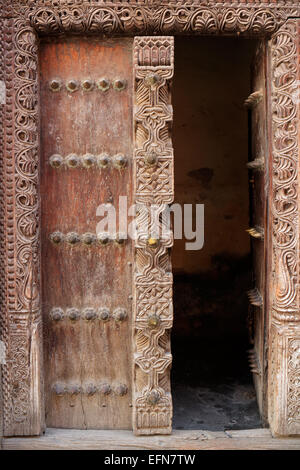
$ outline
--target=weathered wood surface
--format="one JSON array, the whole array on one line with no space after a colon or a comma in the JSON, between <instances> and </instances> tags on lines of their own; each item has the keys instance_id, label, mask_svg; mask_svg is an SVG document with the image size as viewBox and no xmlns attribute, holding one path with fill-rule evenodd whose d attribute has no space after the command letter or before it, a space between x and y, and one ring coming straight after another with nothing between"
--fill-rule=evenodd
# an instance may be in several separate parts
<instances>
[{"instance_id":1,"label":"weathered wood surface","mask_svg":"<svg viewBox=\"0 0 300 470\"><path fill-rule=\"evenodd\" d=\"M266 420L266 366L265 349L266 345L265 328L265 317L268 303L268 286L266 282L266 274L268 247L268 199L269 195L268 188L268 150L267 127L266 121L267 117L266 107L267 99L266 76L266 50L265 41L259 41L252 66L252 84L251 107L251 142L249 167L251 204L250 205L251 215L250 213L251 226L263 236L259 238L252 237L253 282L252 288L256 290L257 300L261 298L261 306L258 302L250 307L253 319L252 330L253 349L250 353L250 364L253 374L259 408L265 422Z\"/></svg>"},{"instance_id":2,"label":"weathered wood surface","mask_svg":"<svg viewBox=\"0 0 300 470\"><path fill-rule=\"evenodd\" d=\"M42 42L40 50L41 92L41 146L42 270L43 323L44 327L46 417L47 425L63 428L94 429L131 429L131 386L132 354L131 350L132 268L132 244L130 240L121 245L112 240L105 246L96 241L89 245L81 241L72 245L65 240L55 244L50 239L50 235L57 231L65 235L74 232L81 236L88 233L95 235L97 223L102 219L95 213L100 204L112 204L118 211L119 196L128 196L128 207L131 203L132 193L131 160L132 140L132 40L128 39L103 41L80 38L65 39ZM80 162L78 168L71 167L66 164L53 168L50 163L50 157L57 154L65 160L71 154L76 154ZM112 157L121 152L128 160L124 169L117 168ZM117 322L112 313L118 308L126 309L127 318ZM89 167L84 166L82 158L86 153L96 157L96 162ZM111 159L106 168L99 167L99 156L106 152ZM120 91L113 88L113 82L117 79L126 80L126 88ZM109 321L102 321L99 314L99 308L107 308L110 312ZM109 83L109 89L105 91L98 88L98 81L104 77ZM78 90L69 92L66 86L71 80L78 82ZM63 318L58 320L53 319L53 308L62 309ZM85 308L94 309L98 317L88 320ZM84 91L83 84L86 79L94 82L91 91ZM77 309L80 316L79 320L71 320L71 309ZM50 86L57 79L61 87L58 91L51 91ZM122 392L120 385L126 387Z\"/></svg>"},{"instance_id":3,"label":"weathered wood surface","mask_svg":"<svg viewBox=\"0 0 300 470\"><path fill-rule=\"evenodd\" d=\"M272 438L270 430L264 429L218 432L194 431L174 431L172 435L168 436L135 436L129 431L96 431L68 430L54 429L48 428L44 436L39 437L17 438L7 438L3 440L2 449L7 450L100 450L216 450L240 450L244 449L253 450L300 450L300 438Z\"/></svg>"}]
</instances>

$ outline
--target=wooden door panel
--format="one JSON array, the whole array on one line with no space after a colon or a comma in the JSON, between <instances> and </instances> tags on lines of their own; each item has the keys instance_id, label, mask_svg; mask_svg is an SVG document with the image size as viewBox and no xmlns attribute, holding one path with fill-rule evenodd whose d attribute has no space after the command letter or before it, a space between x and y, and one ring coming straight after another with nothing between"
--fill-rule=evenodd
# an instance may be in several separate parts
<instances>
[{"instance_id":1,"label":"wooden door panel","mask_svg":"<svg viewBox=\"0 0 300 470\"><path fill-rule=\"evenodd\" d=\"M252 229L254 229L252 241L253 275L253 289L254 293L251 297L252 304L253 326L253 349L250 353L250 361L254 379L259 407L262 415L264 415L265 409L265 353L264 349L265 343L265 251L265 236L267 205L267 180L265 176L267 156L266 106L266 55L265 44L263 41L258 44L252 68L252 93L249 104L251 109L251 151L249 167L250 171L251 193L251 212L250 217Z\"/></svg>"},{"instance_id":2,"label":"wooden door panel","mask_svg":"<svg viewBox=\"0 0 300 470\"><path fill-rule=\"evenodd\" d=\"M41 112L41 146L42 268L42 278L45 366L46 415L47 426L74 428L131 428L131 362L132 258L133 254L131 240L121 243L112 240L104 246L86 234L96 234L96 226L100 219L96 214L97 207L104 203L113 204L118 211L118 195L127 196L129 206L132 199L132 39L105 40L73 38L67 40L43 41L40 52ZM124 154L125 167L121 168L113 157L118 154ZM115 89L113 84L116 79L126 83L124 89ZM109 156L107 167L99 167L107 161L98 157L104 153ZM93 89L86 91L82 88L84 82ZM60 155L55 160L57 167L53 165L53 155ZM109 89L103 90L107 84L103 78L109 82ZM72 153L78 156L67 159ZM96 85L101 81L102 89ZM87 154L94 156L81 158Z\"/></svg>"}]
</instances>

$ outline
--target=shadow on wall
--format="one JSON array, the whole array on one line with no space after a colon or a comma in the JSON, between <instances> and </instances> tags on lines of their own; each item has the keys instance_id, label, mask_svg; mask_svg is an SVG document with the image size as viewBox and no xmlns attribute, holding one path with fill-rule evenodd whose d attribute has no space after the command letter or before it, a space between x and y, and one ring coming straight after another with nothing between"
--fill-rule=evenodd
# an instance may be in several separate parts
<instances>
[{"instance_id":1,"label":"shadow on wall","mask_svg":"<svg viewBox=\"0 0 300 470\"><path fill-rule=\"evenodd\" d=\"M246 165L248 158L248 117L243 104L250 91L250 67L256 41L225 38L180 37L175 40L175 74L173 88L174 121L173 130L173 139L175 155L175 203L205 204L204 247L198 251L185 251L185 240L175 240L172 258L174 277L174 300L175 320L173 334L174 340L184 337L208 338L212 341L225 338L247 337L246 320L248 307L245 293L251 285L250 262L250 241L246 231L249 221L248 171Z\"/></svg>"},{"instance_id":2,"label":"shadow on wall","mask_svg":"<svg viewBox=\"0 0 300 470\"><path fill-rule=\"evenodd\" d=\"M250 246L249 236L246 232L249 222L248 172L246 166L248 159L248 119L243 103L250 92L250 67L255 45L254 41L235 39L204 38L200 37L175 39L175 73L173 91L174 118L173 137L175 156L175 203L205 204L205 244L201 251L184 251L185 240L175 240L172 258L174 277L174 326L172 334L172 351L173 355L172 386L174 401L174 428L219 430L257 427L261 426L247 358L248 340L247 318L248 314L248 303L246 292L252 284Z\"/></svg>"}]
</instances>

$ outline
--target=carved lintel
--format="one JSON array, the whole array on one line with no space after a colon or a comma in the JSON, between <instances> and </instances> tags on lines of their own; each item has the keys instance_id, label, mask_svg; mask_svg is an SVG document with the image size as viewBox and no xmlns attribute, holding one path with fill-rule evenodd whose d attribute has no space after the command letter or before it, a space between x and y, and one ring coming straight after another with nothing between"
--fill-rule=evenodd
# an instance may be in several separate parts
<instances>
[{"instance_id":1,"label":"carved lintel","mask_svg":"<svg viewBox=\"0 0 300 470\"><path fill-rule=\"evenodd\" d=\"M123 1L105 1L104 6L102 1L82 0L79 5L70 5L69 0L57 0L54 5L45 5L44 0L36 0L29 5L29 0L20 2L18 6L11 7L10 14L21 14L29 19L33 27L40 34L77 33L105 34L107 35L120 34L132 35L143 34L219 34L234 35L239 34L260 36L273 34L284 23L288 17L295 17L300 15L299 5L297 1L288 3L283 0L279 1L251 2L234 2L227 0L216 2L209 1L204 5L202 0L170 2L155 2L151 0L141 2L137 0L128 0L125 5Z\"/></svg>"}]
</instances>

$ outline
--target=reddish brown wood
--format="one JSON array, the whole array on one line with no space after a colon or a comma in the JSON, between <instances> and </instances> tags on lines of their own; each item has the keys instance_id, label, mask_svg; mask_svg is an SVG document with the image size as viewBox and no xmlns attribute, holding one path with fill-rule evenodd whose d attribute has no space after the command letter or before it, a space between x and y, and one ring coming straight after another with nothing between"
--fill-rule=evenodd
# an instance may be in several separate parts
<instances>
[{"instance_id":1,"label":"reddish brown wood","mask_svg":"<svg viewBox=\"0 0 300 470\"><path fill-rule=\"evenodd\" d=\"M105 247L96 243L89 247L81 243L73 247L65 242L56 246L49 240L49 235L58 230L64 234L74 231L81 235L87 232L96 233L96 226L100 219L96 214L97 207L103 203L112 203L118 208L118 195L127 195L130 205L132 196L131 158L132 146L132 39L102 41L95 39L72 38L42 43L40 51L41 89L41 146L42 269L43 317L44 326L46 415L47 425L51 427L74 428L131 429L131 328L132 290L131 275L132 245L130 239L121 247L114 242ZM49 163L50 156L54 154L65 156L72 153L82 156L87 153L98 155L105 151L111 156L120 152L127 156L129 163L125 169L107 168L52 168ZM60 321L50 319L50 310L55 307L80 309L107 307L111 312L118 307L126 308L129 317L123 322L79 319L75 322L66 317ZM96 80L105 77L111 81L119 78L128 81L125 90L117 91L112 88L104 92L96 88L86 93L81 88L73 93L67 91L65 84L70 78L81 82L86 79ZM85 392L89 383L99 387L102 383L108 384L113 390L107 395L98 390L91 397ZM60 91L53 93L49 88L49 80L59 78L63 84ZM57 382L66 385L68 392L59 397L52 389ZM118 395L117 384L125 384L129 391L123 396ZM70 387L75 385L83 389L76 395L70 394Z\"/></svg>"},{"instance_id":2,"label":"reddish brown wood","mask_svg":"<svg viewBox=\"0 0 300 470\"><path fill-rule=\"evenodd\" d=\"M258 403L261 414L265 420L266 406L266 387L265 374L266 370L265 345L265 329L266 301L265 282L266 274L265 270L266 264L266 251L268 247L266 242L268 226L266 222L268 206L268 181L266 178L268 149L267 149L266 112L266 69L265 65L266 57L266 51L265 42L262 41L258 43L252 69L252 93L257 93L257 101L253 100L251 108L251 146L250 165L257 162L257 168L250 170L250 181L252 205L250 218L252 226L258 231L262 230L262 238L252 238L253 272L253 288L257 290L258 296L261 296L261 305L252 305L251 309L253 317L253 348L250 359L257 396Z\"/></svg>"}]
</instances>

